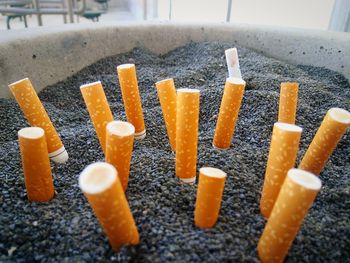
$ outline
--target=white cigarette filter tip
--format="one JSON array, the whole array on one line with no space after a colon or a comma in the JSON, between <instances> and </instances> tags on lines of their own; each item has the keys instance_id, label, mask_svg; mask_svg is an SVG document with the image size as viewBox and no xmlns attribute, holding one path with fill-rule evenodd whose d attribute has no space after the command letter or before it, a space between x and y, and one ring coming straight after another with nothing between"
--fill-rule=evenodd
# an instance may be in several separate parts
<instances>
[{"instance_id":1,"label":"white cigarette filter tip","mask_svg":"<svg viewBox=\"0 0 350 263\"><path fill-rule=\"evenodd\" d=\"M28 139L37 139L43 136L44 134L44 130L42 128L38 127L25 127L27 128L22 128L22 129L18 131L18 136L21 137Z\"/></svg>"},{"instance_id":2,"label":"white cigarette filter tip","mask_svg":"<svg viewBox=\"0 0 350 263\"><path fill-rule=\"evenodd\" d=\"M53 162L61 164L66 162L69 158L69 156L64 146L61 147L61 148L49 154L49 157Z\"/></svg>"},{"instance_id":3,"label":"white cigarette filter tip","mask_svg":"<svg viewBox=\"0 0 350 263\"><path fill-rule=\"evenodd\" d=\"M136 134L134 136L135 140L143 140L146 136L146 130L143 131L138 133L134 133Z\"/></svg>"},{"instance_id":4,"label":"white cigarette filter tip","mask_svg":"<svg viewBox=\"0 0 350 263\"><path fill-rule=\"evenodd\" d=\"M229 77L225 80L228 82L235 85L246 85L246 83L242 78L234 77Z\"/></svg>"},{"instance_id":5,"label":"white cigarette filter tip","mask_svg":"<svg viewBox=\"0 0 350 263\"><path fill-rule=\"evenodd\" d=\"M135 134L135 127L130 123L122 121L113 121L109 123L108 123L106 127L108 131L112 133L114 135L122 137L127 136L129 136Z\"/></svg>"},{"instance_id":6,"label":"white cigarette filter tip","mask_svg":"<svg viewBox=\"0 0 350 263\"><path fill-rule=\"evenodd\" d=\"M301 186L307 189L314 190L320 190L320 189L322 185L321 181L318 177L311 173L301 169L299 169L294 168L289 170L287 175L292 181Z\"/></svg>"},{"instance_id":7,"label":"white cigarette filter tip","mask_svg":"<svg viewBox=\"0 0 350 263\"><path fill-rule=\"evenodd\" d=\"M101 81L95 81L97 82L89 83L85 84L80 86L80 90L81 89L88 87L94 86L98 84L101 84Z\"/></svg>"},{"instance_id":8,"label":"white cigarette filter tip","mask_svg":"<svg viewBox=\"0 0 350 263\"><path fill-rule=\"evenodd\" d=\"M193 178L180 178L180 180L184 183L190 184L194 184L196 179L196 177L191 177Z\"/></svg>"},{"instance_id":9,"label":"white cigarette filter tip","mask_svg":"<svg viewBox=\"0 0 350 263\"><path fill-rule=\"evenodd\" d=\"M329 113L332 118L333 119L338 122L346 124L350 124L350 112L349 112L346 110L339 108L331 108L329 111Z\"/></svg>"},{"instance_id":10,"label":"white cigarette filter tip","mask_svg":"<svg viewBox=\"0 0 350 263\"><path fill-rule=\"evenodd\" d=\"M79 185L82 191L88 194L96 194L101 193L108 189L115 181L117 177L117 170L110 164L102 162L97 162L87 166L81 173L79 177Z\"/></svg>"},{"instance_id":11,"label":"white cigarette filter tip","mask_svg":"<svg viewBox=\"0 0 350 263\"><path fill-rule=\"evenodd\" d=\"M206 176L214 178L224 178L228 175L226 173L221 170L217 168L209 167L203 167L201 168L200 169L200 173Z\"/></svg>"},{"instance_id":12,"label":"white cigarette filter tip","mask_svg":"<svg viewBox=\"0 0 350 263\"><path fill-rule=\"evenodd\" d=\"M127 64L122 64L118 66L117 65L117 69L127 69L131 68L135 66L135 64L129 64L131 63Z\"/></svg>"},{"instance_id":13,"label":"white cigarette filter tip","mask_svg":"<svg viewBox=\"0 0 350 263\"><path fill-rule=\"evenodd\" d=\"M182 89L178 89L177 92L180 93L200 93L200 90L198 89L180 88Z\"/></svg>"},{"instance_id":14,"label":"white cigarette filter tip","mask_svg":"<svg viewBox=\"0 0 350 263\"><path fill-rule=\"evenodd\" d=\"M287 131L290 132L295 132L300 133L302 132L302 128L296 125L286 123L278 122L277 122L273 125L276 127L280 129L281 130Z\"/></svg>"}]
</instances>

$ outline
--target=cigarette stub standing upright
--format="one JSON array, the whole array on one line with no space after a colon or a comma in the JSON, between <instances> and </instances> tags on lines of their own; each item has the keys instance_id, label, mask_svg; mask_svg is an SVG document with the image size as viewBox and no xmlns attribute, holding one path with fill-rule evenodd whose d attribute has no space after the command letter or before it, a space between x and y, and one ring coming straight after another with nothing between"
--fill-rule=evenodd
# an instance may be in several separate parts
<instances>
[{"instance_id":1,"label":"cigarette stub standing upright","mask_svg":"<svg viewBox=\"0 0 350 263\"><path fill-rule=\"evenodd\" d=\"M306 170L315 174L318 175L320 174L327 162L330 156L335 149L338 143L346 131L350 123L350 113L344 109L336 108L331 108L327 113L320 126L317 132L307 150L299 166L300 169Z\"/></svg>"},{"instance_id":2,"label":"cigarette stub standing upright","mask_svg":"<svg viewBox=\"0 0 350 263\"><path fill-rule=\"evenodd\" d=\"M169 140L171 148L175 153L176 145L176 91L174 83L174 80L170 78L171 79L165 79L157 82L156 87L161 106Z\"/></svg>"},{"instance_id":3,"label":"cigarette stub standing upright","mask_svg":"<svg viewBox=\"0 0 350 263\"><path fill-rule=\"evenodd\" d=\"M68 159L68 154L61 140L48 115L36 92L29 79L25 78L9 85L10 90L15 98L26 118L31 126L40 127L45 131L45 136L47 144L48 150L48 154L51 160L57 163L65 163Z\"/></svg>"},{"instance_id":4,"label":"cigarette stub standing upright","mask_svg":"<svg viewBox=\"0 0 350 263\"><path fill-rule=\"evenodd\" d=\"M131 123L120 121L113 121L107 124L107 129L106 152L106 162L112 164L116 168L118 172L118 176L121 182L124 191L126 191L128 184L129 173L133 147L134 139L135 128Z\"/></svg>"},{"instance_id":5,"label":"cigarette stub standing upright","mask_svg":"<svg viewBox=\"0 0 350 263\"><path fill-rule=\"evenodd\" d=\"M19 142L24 176L28 199L34 202L46 202L53 198L54 194L54 188L53 181L48 153L46 140L44 130L38 127L29 127L21 129L18 133Z\"/></svg>"},{"instance_id":6,"label":"cigarette stub standing upright","mask_svg":"<svg viewBox=\"0 0 350 263\"><path fill-rule=\"evenodd\" d=\"M200 91L197 89L185 89L187 88L177 90L177 102L176 125L176 174L184 183L194 183L196 176L197 150L198 138L199 111L200 97Z\"/></svg>"},{"instance_id":7,"label":"cigarette stub standing upright","mask_svg":"<svg viewBox=\"0 0 350 263\"><path fill-rule=\"evenodd\" d=\"M302 223L315 198L321 187L321 182L318 177L308 172L298 169L289 170L273 209L258 244L258 252L261 262L266 263L274 262L279 263L283 262L294 239L297 234Z\"/></svg>"},{"instance_id":8,"label":"cigarette stub standing upright","mask_svg":"<svg viewBox=\"0 0 350 263\"><path fill-rule=\"evenodd\" d=\"M226 176L226 173L219 169L215 168L208 167L204 167L200 169L199 176L199 180L197 194L194 216L195 223L197 227L204 228L210 228L214 226L217 221L219 215Z\"/></svg>"},{"instance_id":9,"label":"cigarette stub standing upright","mask_svg":"<svg viewBox=\"0 0 350 263\"><path fill-rule=\"evenodd\" d=\"M294 167L299 147L299 145L302 129L298 126L290 124L277 122L274 125L270 148L265 175L264 182L260 204L261 213L267 218L268 218L274 205L286 176L289 169Z\"/></svg>"},{"instance_id":10,"label":"cigarette stub standing upright","mask_svg":"<svg viewBox=\"0 0 350 263\"><path fill-rule=\"evenodd\" d=\"M85 103L91 119L98 137L101 146L105 155L106 153L106 127L109 122L113 121L113 116L111 110L101 83L100 80L96 82L87 84L80 86L80 90L82 94Z\"/></svg>"},{"instance_id":11,"label":"cigarette stub standing upright","mask_svg":"<svg viewBox=\"0 0 350 263\"><path fill-rule=\"evenodd\" d=\"M297 83L296 83L285 82L281 83L280 93L279 106L278 118L278 122L288 123L291 124L295 124L297 105L299 84Z\"/></svg>"},{"instance_id":12,"label":"cigarette stub standing upright","mask_svg":"<svg viewBox=\"0 0 350 263\"><path fill-rule=\"evenodd\" d=\"M100 162L96 162L86 167L79 176L79 185L91 206L102 227L108 238L113 250L117 251L122 245L129 244L135 245L139 243L139 234L137 229L123 190L121 183L116 170L111 164Z\"/></svg>"},{"instance_id":13,"label":"cigarette stub standing upright","mask_svg":"<svg viewBox=\"0 0 350 263\"><path fill-rule=\"evenodd\" d=\"M134 64L124 64L118 66L117 70L122 96L127 117L128 121L129 122L134 125L135 129L135 139L138 140L145 138L146 132L143 113L140 95L139 92L138 83L136 73L136 68Z\"/></svg>"},{"instance_id":14,"label":"cigarette stub standing upright","mask_svg":"<svg viewBox=\"0 0 350 263\"><path fill-rule=\"evenodd\" d=\"M224 89L224 93L222 99L219 113L214 136L213 141L213 146L218 149L225 149L229 148L231 143L235 128L244 92L245 86L245 81L241 79L231 77L227 78Z\"/></svg>"},{"instance_id":15,"label":"cigarette stub standing upright","mask_svg":"<svg viewBox=\"0 0 350 263\"><path fill-rule=\"evenodd\" d=\"M229 75L229 77L242 78L241 72L240 69L238 53L236 48L231 48L226 50L225 51L226 61L228 69Z\"/></svg>"}]
</instances>

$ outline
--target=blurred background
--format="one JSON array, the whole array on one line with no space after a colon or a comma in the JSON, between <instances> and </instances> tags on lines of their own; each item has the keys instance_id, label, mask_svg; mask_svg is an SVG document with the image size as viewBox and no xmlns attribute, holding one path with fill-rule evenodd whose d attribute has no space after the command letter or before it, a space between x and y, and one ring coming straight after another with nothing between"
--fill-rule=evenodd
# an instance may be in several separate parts
<instances>
[{"instance_id":1,"label":"blurred background","mask_svg":"<svg viewBox=\"0 0 350 263\"><path fill-rule=\"evenodd\" d=\"M43 26L62 25L66 23L93 23L104 22L117 23L121 21L141 21L145 20L154 21L199 22L228 22L304 28L350 32L350 0L0 0L0 30Z\"/></svg>"}]
</instances>

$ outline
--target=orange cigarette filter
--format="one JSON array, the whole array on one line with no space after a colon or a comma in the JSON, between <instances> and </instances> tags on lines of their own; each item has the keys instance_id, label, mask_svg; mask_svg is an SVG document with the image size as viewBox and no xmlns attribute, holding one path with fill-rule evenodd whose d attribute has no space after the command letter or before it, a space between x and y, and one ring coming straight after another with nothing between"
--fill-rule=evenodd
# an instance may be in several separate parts
<instances>
[{"instance_id":1,"label":"orange cigarette filter","mask_svg":"<svg viewBox=\"0 0 350 263\"><path fill-rule=\"evenodd\" d=\"M176 91L174 83L174 80L170 78L171 79L165 79L160 81L156 83L156 87L161 106L166 127L168 136L172 150L175 152L176 146Z\"/></svg>"},{"instance_id":2,"label":"orange cigarette filter","mask_svg":"<svg viewBox=\"0 0 350 263\"><path fill-rule=\"evenodd\" d=\"M136 73L136 68L134 64L122 64L117 67L117 71L123 100L128 122L134 125L135 129L135 140L141 140L146 137L146 132L143 113L140 95L139 92L138 83Z\"/></svg>"},{"instance_id":3,"label":"orange cigarette filter","mask_svg":"<svg viewBox=\"0 0 350 263\"><path fill-rule=\"evenodd\" d=\"M279 193L288 171L289 170L294 167L298 151L302 129L298 126L290 124L277 122L274 125L270 148L265 175L264 184L260 204L261 213L267 218L269 217Z\"/></svg>"},{"instance_id":4,"label":"orange cigarette filter","mask_svg":"<svg viewBox=\"0 0 350 263\"><path fill-rule=\"evenodd\" d=\"M129 173L133 147L135 129L133 125L127 122L119 121L113 121L107 124L107 130L106 153L106 162L111 164L115 167L118 172L118 176L121 182L124 191L126 191L128 184Z\"/></svg>"},{"instance_id":5,"label":"orange cigarette filter","mask_svg":"<svg viewBox=\"0 0 350 263\"><path fill-rule=\"evenodd\" d=\"M231 143L235 128L245 88L245 81L238 78L231 77L226 79L224 90L217 122L213 142L213 147L219 149L228 149Z\"/></svg>"},{"instance_id":6,"label":"orange cigarette filter","mask_svg":"<svg viewBox=\"0 0 350 263\"><path fill-rule=\"evenodd\" d=\"M297 107L298 95L299 84L294 82L295 83L288 82L284 82L282 83L281 84L280 92L279 109L278 118L278 122L282 122L291 124L295 124Z\"/></svg>"},{"instance_id":7,"label":"orange cigarette filter","mask_svg":"<svg viewBox=\"0 0 350 263\"><path fill-rule=\"evenodd\" d=\"M31 126L39 127L43 129L45 133L45 136L48 149L48 154L51 160L57 163L65 163L68 159L68 154L61 140L48 115L35 90L31 82L28 78L25 78L9 85L9 88L15 98L21 109L26 118Z\"/></svg>"},{"instance_id":8,"label":"orange cigarette filter","mask_svg":"<svg viewBox=\"0 0 350 263\"><path fill-rule=\"evenodd\" d=\"M194 218L196 226L203 228L210 228L214 226L217 221L219 215L226 176L226 173L219 169L215 168L208 167L204 167L200 169L196 203L195 208L195 214Z\"/></svg>"},{"instance_id":9,"label":"orange cigarette filter","mask_svg":"<svg viewBox=\"0 0 350 263\"><path fill-rule=\"evenodd\" d=\"M322 171L328 160L330 156L335 149L338 143L346 131L349 126L350 122L350 113L344 109L336 108L331 108L327 113L322 122L317 132L307 150L299 166L300 169L306 170L317 175Z\"/></svg>"},{"instance_id":10,"label":"orange cigarette filter","mask_svg":"<svg viewBox=\"0 0 350 263\"><path fill-rule=\"evenodd\" d=\"M98 137L101 146L104 153L106 154L106 127L109 122L113 121L113 116L111 111L105 94L102 85L100 81L92 83L86 84L81 86L80 89L88 111Z\"/></svg>"},{"instance_id":11,"label":"orange cigarette filter","mask_svg":"<svg viewBox=\"0 0 350 263\"><path fill-rule=\"evenodd\" d=\"M26 188L27 190L27 196L30 201L37 202L47 202L53 198L54 194L54 188L53 181L48 153L46 140L44 130L38 127L29 127L21 129L18 133L19 143L23 169Z\"/></svg>"},{"instance_id":12,"label":"orange cigarette filter","mask_svg":"<svg viewBox=\"0 0 350 263\"><path fill-rule=\"evenodd\" d=\"M79 183L80 187L87 199L108 238L113 250L118 251L121 246L128 244L135 245L139 243L139 234L137 229L123 190L117 171L111 164L100 162L96 162L86 167L79 176Z\"/></svg>"},{"instance_id":13,"label":"orange cigarette filter","mask_svg":"<svg viewBox=\"0 0 350 263\"><path fill-rule=\"evenodd\" d=\"M321 187L321 182L318 177L306 171L298 169L291 169L288 173L270 217L266 225L258 244L258 252L261 262L274 263L279 263L283 262L294 239L297 234L302 223L315 198Z\"/></svg>"},{"instance_id":14,"label":"orange cigarette filter","mask_svg":"<svg viewBox=\"0 0 350 263\"><path fill-rule=\"evenodd\" d=\"M176 125L176 176L186 183L194 183L196 176L197 148L198 140L199 109L200 99L200 91L197 89L179 89L177 92L177 102Z\"/></svg>"}]
</instances>

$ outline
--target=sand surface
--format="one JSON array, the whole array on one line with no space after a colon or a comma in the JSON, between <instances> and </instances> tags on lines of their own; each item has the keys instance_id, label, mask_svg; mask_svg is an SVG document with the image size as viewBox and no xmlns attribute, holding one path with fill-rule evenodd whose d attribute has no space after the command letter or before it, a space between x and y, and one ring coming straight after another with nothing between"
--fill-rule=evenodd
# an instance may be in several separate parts
<instances>
[{"instance_id":1,"label":"sand surface","mask_svg":"<svg viewBox=\"0 0 350 263\"><path fill-rule=\"evenodd\" d=\"M297 124L303 127L298 163L312 139L327 110L332 107L340 107L350 110L350 84L342 75L326 69L304 66L293 66L239 47L241 70L247 85L232 146L228 151L215 151L211 145L224 84L227 74L224 51L233 44L201 43L182 47L163 56L158 56L142 49L101 60L64 81L48 87L41 92L40 96L70 155L69 161L62 165L52 164L55 188L59 194L48 204L31 203L27 200L17 140L17 131L28 125L15 101L8 99L0 99L0 261L85 262L95 262L104 260L142 262L164 262L169 261L190 262L258 262L256 247L265 223L259 211L259 202L272 129L277 117L280 81L296 81L300 83ZM104 158L79 90L79 85L101 80L115 118L126 120L115 66L124 63L136 63L148 137L135 143L127 197L140 234L141 244L135 247L124 247L118 254L112 251L88 203L78 186L78 175L86 165ZM199 134L198 167L211 166L223 169L228 175L225 187L220 217L215 227L209 230L200 230L194 226L193 219L196 185L181 185L174 174L174 157L171 152L154 83L167 77L173 77L177 88L197 88L201 90L201 101ZM350 262L350 134L348 130L320 176L323 186L290 251L286 262Z\"/></svg>"}]
</instances>

